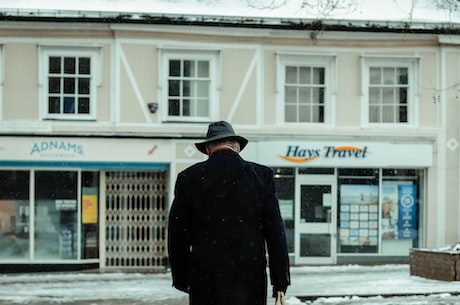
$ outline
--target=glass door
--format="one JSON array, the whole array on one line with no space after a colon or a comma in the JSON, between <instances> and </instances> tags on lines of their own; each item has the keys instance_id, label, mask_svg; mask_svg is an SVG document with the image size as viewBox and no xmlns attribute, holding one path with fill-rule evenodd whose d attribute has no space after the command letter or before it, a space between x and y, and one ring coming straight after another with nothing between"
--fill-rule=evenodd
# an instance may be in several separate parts
<instances>
[{"instance_id":1,"label":"glass door","mask_svg":"<svg viewBox=\"0 0 460 305\"><path fill-rule=\"evenodd\" d=\"M335 263L336 253L336 226L337 219L336 214L337 190L336 181L333 176L310 176L306 177L298 176L296 184L296 209L295 264L331 264Z\"/></svg>"}]
</instances>

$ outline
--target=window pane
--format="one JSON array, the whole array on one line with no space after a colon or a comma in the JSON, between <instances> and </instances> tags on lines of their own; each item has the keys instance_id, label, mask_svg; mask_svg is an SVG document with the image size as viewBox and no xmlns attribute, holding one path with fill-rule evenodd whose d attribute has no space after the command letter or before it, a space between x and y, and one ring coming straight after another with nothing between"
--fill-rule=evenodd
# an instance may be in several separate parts
<instances>
[{"instance_id":1,"label":"window pane","mask_svg":"<svg viewBox=\"0 0 460 305\"><path fill-rule=\"evenodd\" d=\"M327 257L331 256L331 234L300 234L300 257Z\"/></svg>"},{"instance_id":2,"label":"window pane","mask_svg":"<svg viewBox=\"0 0 460 305\"><path fill-rule=\"evenodd\" d=\"M384 105L385 104L394 104L395 102L395 93L393 88L383 88L382 91L383 96L382 96Z\"/></svg>"},{"instance_id":3,"label":"window pane","mask_svg":"<svg viewBox=\"0 0 460 305\"><path fill-rule=\"evenodd\" d=\"M209 61L198 61L198 77L208 78L209 76Z\"/></svg>"},{"instance_id":4,"label":"window pane","mask_svg":"<svg viewBox=\"0 0 460 305\"><path fill-rule=\"evenodd\" d=\"M35 249L34 254L36 259L76 259L78 238L77 229L77 173L68 171L37 171L35 178Z\"/></svg>"},{"instance_id":5,"label":"window pane","mask_svg":"<svg viewBox=\"0 0 460 305\"><path fill-rule=\"evenodd\" d=\"M186 96L187 97L191 96L191 81L185 80L183 81L182 82L182 96Z\"/></svg>"},{"instance_id":6,"label":"window pane","mask_svg":"<svg viewBox=\"0 0 460 305\"><path fill-rule=\"evenodd\" d=\"M311 84L311 69L308 67L300 67L299 70L299 84Z\"/></svg>"},{"instance_id":7,"label":"window pane","mask_svg":"<svg viewBox=\"0 0 460 305\"><path fill-rule=\"evenodd\" d=\"M406 68L398 68L398 74L399 84L408 84L408 69Z\"/></svg>"},{"instance_id":8,"label":"window pane","mask_svg":"<svg viewBox=\"0 0 460 305\"><path fill-rule=\"evenodd\" d=\"M48 108L48 112L51 113L60 113L60 99L57 97L49 97Z\"/></svg>"},{"instance_id":9,"label":"window pane","mask_svg":"<svg viewBox=\"0 0 460 305\"><path fill-rule=\"evenodd\" d=\"M296 106L288 105L286 105L285 108L285 121L288 122L296 122L297 120L297 110Z\"/></svg>"},{"instance_id":10,"label":"window pane","mask_svg":"<svg viewBox=\"0 0 460 305\"><path fill-rule=\"evenodd\" d=\"M371 87L370 89L369 87L369 103L372 104L379 104L380 102L380 92L381 92L379 88L375 88Z\"/></svg>"},{"instance_id":11,"label":"window pane","mask_svg":"<svg viewBox=\"0 0 460 305\"><path fill-rule=\"evenodd\" d=\"M320 88L318 89L319 93L318 91L319 97L318 101L320 104L324 104L325 100L325 88Z\"/></svg>"},{"instance_id":12,"label":"window pane","mask_svg":"<svg viewBox=\"0 0 460 305\"><path fill-rule=\"evenodd\" d=\"M184 62L184 67L183 76L186 77L191 77L195 76L195 66L194 68L195 63L194 61L186 60Z\"/></svg>"},{"instance_id":13,"label":"window pane","mask_svg":"<svg viewBox=\"0 0 460 305\"><path fill-rule=\"evenodd\" d=\"M76 71L75 66L75 61L76 61L74 57L68 57L64 58L64 73L67 74L75 74Z\"/></svg>"},{"instance_id":14,"label":"window pane","mask_svg":"<svg viewBox=\"0 0 460 305\"><path fill-rule=\"evenodd\" d=\"M29 186L30 180L28 171L10 171L0 171L0 184L3 188L0 188L0 259L4 259L29 258L30 207L29 206Z\"/></svg>"},{"instance_id":15,"label":"window pane","mask_svg":"<svg viewBox=\"0 0 460 305\"><path fill-rule=\"evenodd\" d=\"M48 92L51 93L59 93L61 92L60 83L61 79L59 78L54 77L50 77L48 83Z\"/></svg>"},{"instance_id":16,"label":"window pane","mask_svg":"<svg viewBox=\"0 0 460 305\"><path fill-rule=\"evenodd\" d=\"M395 122L395 108L392 106L383 106L382 109L382 122L391 123Z\"/></svg>"},{"instance_id":17,"label":"window pane","mask_svg":"<svg viewBox=\"0 0 460 305\"><path fill-rule=\"evenodd\" d=\"M310 106L299 106L299 122L311 122L311 110Z\"/></svg>"},{"instance_id":18,"label":"window pane","mask_svg":"<svg viewBox=\"0 0 460 305\"><path fill-rule=\"evenodd\" d=\"M92 258L98 258L99 249L98 210L99 186L99 172L82 172L82 224L81 228L82 242L81 249L82 253L81 257L85 259Z\"/></svg>"},{"instance_id":19,"label":"window pane","mask_svg":"<svg viewBox=\"0 0 460 305\"><path fill-rule=\"evenodd\" d=\"M196 96L199 97L209 97L209 81L197 81L197 92Z\"/></svg>"},{"instance_id":20,"label":"window pane","mask_svg":"<svg viewBox=\"0 0 460 305\"><path fill-rule=\"evenodd\" d=\"M169 96L179 96L180 94L180 81L178 80L169 80Z\"/></svg>"},{"instance_id":21,"label":"window pane","mask_svg":"<svg viewBox=\"0 0 460 305\"><path fill-rule=\"evenodd\" d=\"M176 116L180 115L180 104L179 100L175 99L170 99L169 102L168 114L170 115L174 115Z\"/></svg>"},{"instance_id":22,"label":"window pane","mask_svg":"<svg viewBox=\"0 0 460 305\"><path fill-rule=\"evenodd\" d=\"M90 113L90 109L89 98L79 98L78 101L78 113L84 114L88 114Z\"/></svg>"},{"instance_id":23,"label":"window pane","mask_svg":"<svg viewBox=\"0 0 460 305\"><path fill-rule=\"evenodd\" d=\"M285 71L286 73L285 78L285 82L288 84L297 84L297 68L295 67L288 66Z\"/></svg>"},{"instance_id":24,"label":"window pane","mask_svg":"<svg viewBox=\"0 0 460 305\"><path fill-rule=\"evenodd\" d=\"M79 78L78 81L78 93L81 94L89 94L90 92L90 79L88 78Z\"/></svg>"},{"instance_id":25,"label":"window pane","mask_svg":"<svg viewBox=\"0 0 460 305\"><path fill-rule=\"evenodd\" d=\"M181 63L179 60L170 60L169 65L169 76L180 76L181 68L180 69Z\"/></svg>"},{"instance_id":26,"label":"window pane","mask_svg":"<svg viewBox=\"0 0 460 305\"><path fill-rule=\"evenodd\" d=\"M407 88L399 88L399 103L402 104L407 104Z\"/></svg>"},{"instance_id":27,"label":"window pane","mask_svg":"<svg viewBox=\"0 0 460 305\"><path fill-rule=\"evenodd\" d=\"M73 97L64 97L64 113L75 113L75 98Z\"/></svg>"},{"instance_id":28,"label":"window pane","mask_svg":"<svg viewBox=\"0 0 460 305\"><path fill-rule=\"evenodd\" d=\"M197 103L197 116L205 117L208 116L209 112L208 110L209 104L209 100L205 99L201 100L198 100Z\"/></svg>"},{"instance_id":29,"label":"window pane","mask_svg":"<svg viewBox=\"0 0 460 305\"><path fill-rule=\"evenodd\" d=\"M378 106L370 106L369 109L369 118L370 122L380 122L380 107Z\"/></svg>"},{"instance_id":30,"label":"window pane","mask_svg":"<svg viewBox=\"0 0 460 305\"><path fill-rule=\"evenodd\" d=\"M64 93L68 93L72 94L75 93L75 79L73 78L64 78Z\"/></svg>"},{"instance_id":31,"label":"window pane","mask_svg":"<svg viewBox=\"0 0 460 305\"><path fill-rule=\"evenodd\" d=\"M313 71L313 84L317 84L321 85L324 84L324 77L325 73L324 72L324 68L314 68Z\"/></svg>"},{"instance_id":32,"label":"window pane","mask_svg":"<svg viewBox=\"0 0 460 305\"><path fill-rule=\"evenodd\" d=\"M61 58L59 57L50 57L49 60L49 73L52 74L57 74L61 73Z\"/></svg>"},{"instance_id":33,"label":"window pane","mask_svg":"<svg viewBox=\"0 0 460 305\"><path fill-rule=\"evenodd\" d=\"M408 115L407 106L400 106L399 109L399 122L402 122L407 123L408 121Z\"/></svg>"},{"instance_id":34,"label":"window pane","mask_svg":"<svg viewBox=\"0 0 460 305\"><path fill-rule=\"evenodd\" d=\"M184 99L182 102L182 115L185 116L190 116L191 114L191 103L189 99Z\"/></svg>"},{"instance_id":35,"label":"window pane","mask_svg":"<svg viewBox=\"0 0 460 305\"><path fill-rule=\"evenodd\" d=\"M316 105L314 105L311 107L312 111L312 117L311 122L312 122L316 123L321 122L320 119L320 115L322 107L323 106Z\"/></svg>"},{"instance_id":36,"label":"window pane","mask_svg":"<svg viewBox=\"0 0 460 305\"><path fill-rule=\"evenodd\" d=\"M297 101L297 89L294 87L286 87L285 90L285 102L288 103L296 103Z\"/></svg>"},{"instance_id":37,"label":"window pane","mask_svg":"<svg viewBox=\"0 0 460 305\"><path fill-rule=\"evenodd\" d=\"M302 87L300 88L299 89L299 104L304 104L313 102L311 100L311 90L310 88Z\"/></svg>"},{"instance_id":38,"label":"window pane","mask_svg":"<svg viewBox=\"0 0 460 305\"><path fill-rule=\"evenodd\" d=\"M393 68L383 68L383 84L388 85L394 85L396 84L395 77L395 69Z\"/></svg>"},{"instance_id":39,"label":"window pane","mask_svg":"<svg viewBox=\"0 0 460 305\"><path fill-rule=\"evenodd\" d=\"M322 89L321 91L322 88L313 88L312 91L313 95L312 100L313 103L318 103L323 100L322 95L321 97L322 93Z\"/></svg>"},{"instance_id":40,"label":"window pane","mask_svg":"<svg viewBox=\"0 0 460 305\"><path fill-rule=\"evenodd\" d=\"M79 74L89 74L91 73L90 68L90 58L84 57L80 58L79 59Z\"/></svg>"},{"instance_id":41,"label":"window pane","mask_svg":"<svg viewBox=\"0 0 460 305\"><path fill-rule=\"evenodd\" d=\"M381 69L379 68L374 67L370 68L370 81L369 79L370 84L379 85L382 83L381 78Z\"/></svg>"}]
</instances>

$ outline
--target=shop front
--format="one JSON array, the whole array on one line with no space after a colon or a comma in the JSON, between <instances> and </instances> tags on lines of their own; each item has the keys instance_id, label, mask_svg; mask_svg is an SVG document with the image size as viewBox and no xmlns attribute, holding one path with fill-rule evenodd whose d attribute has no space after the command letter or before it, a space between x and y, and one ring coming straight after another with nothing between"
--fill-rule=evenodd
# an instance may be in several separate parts
<instances>
[{"instance_id":1,"label":"shop front","mask_svg":"<svg viewBox=\"0 0 460 305\"><path fill-rule=\"evenodd\" d=\"M1 272L72 270L87 268L144 266L148 268L161 265L166 254L164 230L166 220L169 167L171 155L171 144L167 141L152 139L95 138L75 137L25 137L1 137L0 152L0 266Z\"/></svg>"},{"instance_id":2,"label":"shop front","mask_svg":"<svg viewBox=\"0 0 460 305\"><path fill-rule=\"evenodd\" d=\"M353 143L335 142L260 142L258 148L258 160L274 169L281 211L285 224L291 257L295 264L328 264L407 260L409 255L409 249L422 246L426 220L424 213L426 207L425 196L427 190L426 179L427 171L432 165L432 143L415 143L411 144L390 142L386 143L368 142Z\"/></svg>"}]
</instances>

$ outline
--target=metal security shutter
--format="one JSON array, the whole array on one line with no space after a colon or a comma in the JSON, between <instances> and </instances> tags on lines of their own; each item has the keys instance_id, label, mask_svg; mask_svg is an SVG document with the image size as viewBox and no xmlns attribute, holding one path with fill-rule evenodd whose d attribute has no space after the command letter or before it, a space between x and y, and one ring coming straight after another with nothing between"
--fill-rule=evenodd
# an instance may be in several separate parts
<instances>
[{"instance_id":1,"label":"metal security shutter","mask_svg":"<svg viewBox=\"0 0 460 305\"><path fill-rule=\"evenodd\" d=\"M166 230L167 226L167 202L166 171L110 171L105 174L106 185L105 192L106 203L105 212L105 267L110 268L147 269L164 266L167 254Z\"/></svg>"}]
</instances>

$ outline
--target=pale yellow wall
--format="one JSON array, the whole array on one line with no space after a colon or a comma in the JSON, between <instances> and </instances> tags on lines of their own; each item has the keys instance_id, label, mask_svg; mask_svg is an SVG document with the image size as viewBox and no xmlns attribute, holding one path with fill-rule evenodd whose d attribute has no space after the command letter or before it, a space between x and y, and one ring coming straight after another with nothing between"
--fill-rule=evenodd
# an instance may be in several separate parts
<instances>
[{"instance_id":1,"label":"pale yellow wall","mask_svg":"<svg viewBox=\"0 0 460 305\"><path fill-rule=\"evenodd\" d=\"M442 88L441 92L444 92L445 100L440 100L441 104L444 101L446 109L446 141L453 139L460 142L459 133L460 101L459 97L460 73L460 52L454 48L446 52L445 58L447 66L453 68L446 71L446 88ZM452 150L446 147L446 201L447 211L445 220L446 226L446 242L450 243L454 243L458 242L459 192L459 148Z\"/></svg>"},{"instance_id":2,"label":"pale yellow wall","mask_svg":"<svg viewBox=\"0 0 460 305\"><path fill-rule=\"evenodd\" d=\"M236 124L254 124L256 121L257 102L256 97L256 79L257 67L251 72L248 83L245 83L246 75L255 54L255 49L224 49L221 53L221 80L219 119L227 119L232 110L235 103L239 103L234 116L231 121ZM239 101L237 98L241 89L243 90Z\"/></svg>"},{"instance_id":3,"label":"pale yellow wall","mask_svg":"<svg viewBox=\"0 0 460 305\"><path fill-rule=\"evenodd\" d=\"M438 106L436 101L437 91L436 92L437 84L437 78L439 77L438 56L439 52L436 50L430 51L420 52L420 70L421 74L420 78L419 97L419 122L421 127L426 128L436 128L439 122L438 111Z\"/></svg>"},{"instance_id":4,"label":"pale yellow wall","mask_svg":"<svg viewBox=\"0 0 460 305\"><path fill-rule=\"evenodd\" d=\"M38 120L39 116L38 70L38 56L37 45L32 43L9 43L4 45L4 68L3 105L3 118L6 120Z\"/></svg>"},{"instance_id":5,"label":"pale yellow wall","mask_svg":"<svg viewBox=\"0 0 460 305\"><path fill-rule=\"evenodd\" d=\"M113 68L111 66L112 59L111 54L111 50L110 45L103 45L102 56L102 64L98 67L102 67L101 76L101 82L97 88L97 120L100 121L106 122L111 120L112 99L111 88L112 88L111 83L112 77L114 74Z\"/></svg>"},{"instance_id":6,"label":"pale yellow wall","mask_svg":"<svg viewBox=\"0 0 460 305\"><path fill-rule=\"evenodd\" d=\"M275 77L277 73L282 72L277 70L277 63L276 54L273 50L269 50L264 52L264 59L263 66L264 74L264 94L263 98L264 104L264 115L263 120L266 125L275 125L277 117L276 118L278 108L276 103L277 101L277 78Z\"/></svg>"},{"instance_id":7,"label":"pale yellow wall","mask_svg":"<svg viewBox=\"0 0 460 305\"><path fill-rule=\"evenodd\" d=\"M128 71L125 64L120 61L121 81L120 86L121 100L120 98L121 108L121 121L125 123L131 122L142 123L147 123L143 113L141 107L147 109L147 104L153 102L157 102L157 82L158 67L156 49L154 45L134 44L123 43L120 51L123 52L126 57L128 67L134 77L134 83L141 94L143 101L141 104L135 93L132 82L128 77ZM149 116L152 120L157 118L157 114L152 114L148 112Z\"/></svg>"},{"instance_id":8,"label":"pale yellow wall","mask_svg":"<svg viewBox=\"0 0 460 305\"><path fill-rule=\"evenodd\" d=\"M335 109L336 122L331 122L339 127L347 127L358 128L361 124L361 69L360 54L356 52L344 52L337 55L337 91Z\"/></svg>"}]
</instances>

